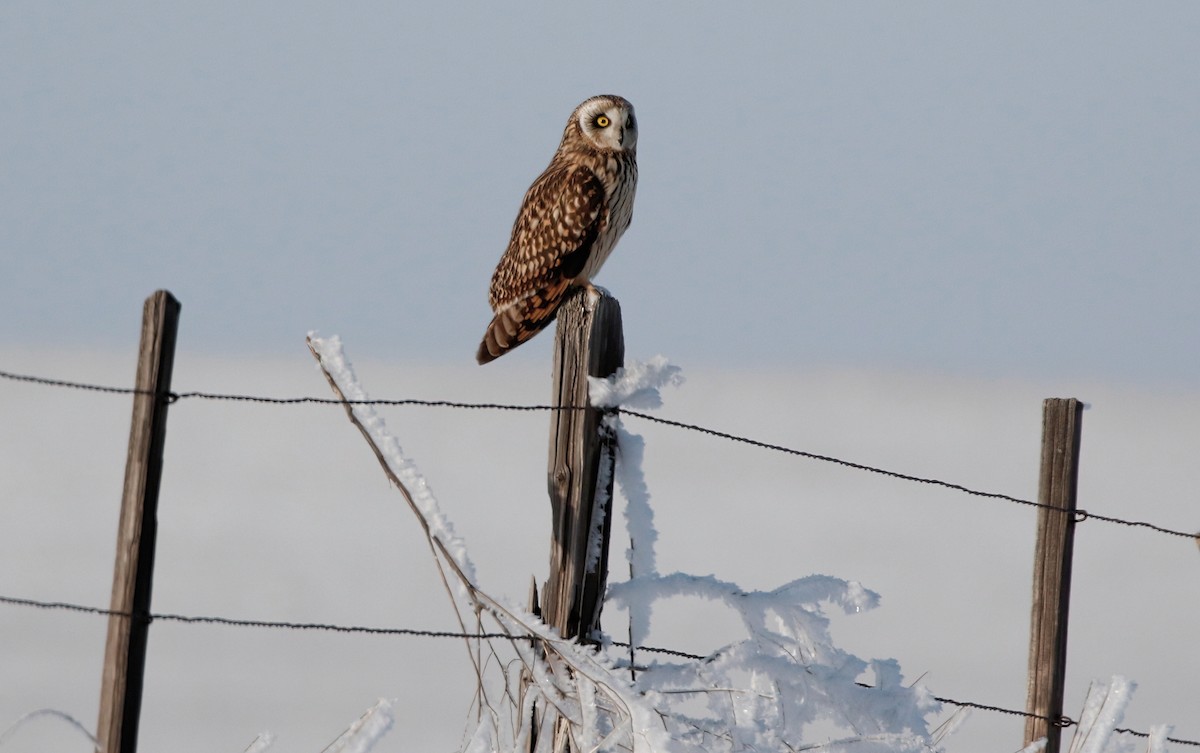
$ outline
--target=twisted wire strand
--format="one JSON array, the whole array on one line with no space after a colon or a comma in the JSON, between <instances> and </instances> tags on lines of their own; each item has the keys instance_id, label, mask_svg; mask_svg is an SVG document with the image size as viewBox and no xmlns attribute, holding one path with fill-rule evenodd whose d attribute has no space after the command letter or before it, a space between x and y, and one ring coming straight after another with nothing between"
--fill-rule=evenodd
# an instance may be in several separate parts
<instances>
[{"instance_id":1,"label":"twisted wire strand","mask_svg":"<svg viewBox=\"0 0 1200 753\"><path fill-rule=\"evenodd\" d=\"M630 410L619 410L622 415L754 447L905 481L940 487L973 496L1062 513L1069 512L1057 507L1006 494L979 490L948 481L898 472L826 455L801 450L707 427ZM277 398L251 395L191 391L160 393L170 404L187 399L259 403L277 405L333 405L412 406L475 410L492 410L526 412L542 411L588 410L590 406L559 406L536 404L519 405L487 402L411 399L387 399L345 400L313 397ZM113 394L155 394L151 391L67 381L0 371L0 378L30 383ZM1200 544L1200 533L1177 530L1144 521L1129 520L1078 509L1071 513L1076 524L1091 519L1108 523L1149 530L1161 534L1191 539Z\"/></svg>"},{"instance_id":2,"label":"twisted wire strand","mask_svg":"<svg viewBox=\"0 0 1200 753\"><path fill-rule=\"evenodd\" d=\"M61 610L103 616L119 616L134 619L192 624L207 624L268 629L333 632L351 634L399 635L423 638L446 639L513 639L508 633L471 633L405 628L385 628L356 625L241 619L213 616L195 616L165 613L149 613L139 614L59 601L41 601L0 595L0 603L49 610ZM1042 719L1063 728L1078 725L1077 721L1065 716L1054 718L999 706L938 696L933 696L936 701L962 707L1029 718ZM706 660L706 656L672 649L648 646L637 646L635 650L695 660ZM1167 742L1200 747L1200 741L1168 737ZM1149 733L1119 727L1115 732L1148 738ZM629 643L613 642L614 646L629 648ZM869 689L874 687L863 683L855 683L861 687Z\"/></svg>"}]
</instances>

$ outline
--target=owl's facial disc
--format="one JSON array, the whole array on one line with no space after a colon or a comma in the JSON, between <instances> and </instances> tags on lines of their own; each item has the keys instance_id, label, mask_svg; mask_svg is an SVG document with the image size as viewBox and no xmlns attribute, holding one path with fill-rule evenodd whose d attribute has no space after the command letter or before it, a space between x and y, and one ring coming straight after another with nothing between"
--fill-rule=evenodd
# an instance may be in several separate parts
<instances>
[{"instance_id":1,"label":"owl's facial disc","mask_svg":"<svg viewBox=\"0 0 1200 753\"><path fill-rule=\"evenodd\" d=\"M632 106L609 100L600 99L581 109L578 116L578 123L585 136L599 148L617 151L633 150L636 146L637 138L637 128Z\"/></svg>"}]
</instances>

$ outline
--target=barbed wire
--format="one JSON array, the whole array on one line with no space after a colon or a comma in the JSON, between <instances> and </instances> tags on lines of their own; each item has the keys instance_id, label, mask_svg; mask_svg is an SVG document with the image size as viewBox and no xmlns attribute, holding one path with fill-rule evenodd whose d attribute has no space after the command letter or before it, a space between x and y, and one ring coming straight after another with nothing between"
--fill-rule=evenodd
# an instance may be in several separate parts
<instances>
[{"instance_id":1,"label":"barbed wire","mask_svg":"<svg viewBox=\"0 0 1200 753\"><path fill-rule=\"evenodd\" d=\"M151 394L153 391L139 390L135 388L115 387L68 381L36 376L18 374L4 371L0 371L0 378L11 380L48 386L62 387L82 390L116 394Z\"/></svg>"},{"instance_id":2,"label":"barbed wire","mask_svg":"<svg viewBox=\"0 0 1200 753\"><path fill-rule=\"evenodd\" d=\"M167 613L137 613L57 601L51 602L0 595L0 603L49 610L60 610L94 615L124 617L148 623L157 621L193 624L207 624L228 626L360 634L406 636L428 638L474 639L522 639L503 632L483 632L475 633L407 628L385 628L355 625L241 619L216 616L195 616ZM649 646L637 646L636 650L699 660L704 657L672 649ZM614 642L613 645L628 648L628 643Z\"/></svg>"},{"instance_id":3,"label":"barbed wire","mask_svg":"<svg viewBox=\"0 0 1200 753\"><path fill-rule=\"evenodd\" d=\"M194 616L166 613L135 613L58 601L51 602L0 595L0 603L49 610L60 610L93 615L124 617L152 622L156 621L287 630L333 632L351 634L396 635L423 638L466 639L503 639L536 640L535 637L513 636L506 633L473 633L406 628L386 628L328 623L308 623L287 621L254 620L212 616ZM1075 726L1079 723L1067 716L1054 718L999 706L959 700L947 697L933 696L936 701L962 707L1029 718L1042 719L1061 728ZM637 651L667 655L696 660L706 660L708 656L672 649L649 646L636 646ZM1200 747L1200 741L1167 737L1167 742ZM1149 733L1119 727L1115 732L1149 738ZM628 648L631 644L613 641L613 646ZM871 684L855 683L860 687L872 689Z\"/></svg>"},{"instance_id":4,"label":"barbed wire","mask_svg":"<svg viewBox=\"0 0 1200 753\"><path fill-rule=\"evenodd\" d=\"M536 404L520 405L482 402L412 399L378 399L348 400L314 397L280 398L242 394L216 393L197 391L178 392L170 391L160 392L136 388L99 385L0 371L0 378L46 386L59 387L112 394L133 395L160 395L170 403L188 399L235 402L246 402L279 405L339 405L414 406L490 410L528 411L582 410L588 407L540 405Z\"/></svg>"},{"instance_id":5,"label":"barbed wire","mask_svg":"<svg viewBox=\"0 0 1200 753\"><path fill-rule=\"evenodd\" d=\"M170 622L278 629L321 631L330 632L387 635L402 635L433 638L475 638L484 639L509 637L503 633L487 633L471 634L449 631L439 631L405 628L384 628L326 623L309 623L239 619L213 616L193 616L165 613L143 613L127 612L64 602L48 602L0 595L0 602L12 605L25 606L48 610L60 610L104 616L118 616L146 622Z\"/></svg>"},{"instance_id":6,"label":"barbed wire","mask_svg":"<svg viewBox=\"0 0 1200 753\"><path fill-rule=\"evenodd\" d=\"M948 481L898 472L830 456L788 447L691 423L660 417L641 412L621 409L621 415L656 423L762 449L831 464L900 480L940 487L981 498L1007 502L1060 513L1069 513L1061 508L1006 494L979 490ZM489 402L413 399L381 399L347 400L314 397L280 398L251 395L190 391L160 393L170 404L187 399L259 403L277 405L359 405L395 407L410 406L478 410L492 410L524 412L586 410L591 406L560 406L537 404L508 404ZM0 378L36 384L113 394L140 395L156 392L134 388L97 385L0 371ZM1078 509L1070 511L1076 524L1091 519L1113 524L1145 529L1167 535L1191 539L1200 544L1200 532L1186 532L1143 521L1129 520Z\"/></svg>"},{"instance_id":7,"label":"barbed wire","mask_svg":"<svg viewBox=\"0 0 1200 753\"><path fill-rule=\"evenodd\" d=\"M987 492L934 478L917 476L866 465L830 456L813 453L766 442L705 427L628 410L621 410L622 415L635 417L649 421L692 431L759 448L834 464L862 471L902 480L936 486L983 498L999 500L1056 512L1069 512L1058 507L1001 493ZM1143 527L1159 533L1192 539L1200 543L1200 533L1185 532L1142 521L1134 521L1093 513L1083 509L1070 511L1077 523L1090 519L1133 527Z\"/></svg>"}]
</instances>

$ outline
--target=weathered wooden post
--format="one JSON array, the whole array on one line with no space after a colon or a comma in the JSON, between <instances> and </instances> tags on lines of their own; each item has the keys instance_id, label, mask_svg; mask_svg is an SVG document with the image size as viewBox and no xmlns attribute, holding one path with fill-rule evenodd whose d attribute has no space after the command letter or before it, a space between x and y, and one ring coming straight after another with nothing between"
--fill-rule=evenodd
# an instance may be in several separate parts
<instances>
[{"instance_id":1,"label":"weathered wooden post","mask_svg":"<svg viewBox=\"0 0 1200 753\"><path fill-rule=\"evenodd\" d=\"M575 638L582 643L595 643L607 574L616 437L604 429L601 411L589 406L587 376L608 377L624 364L624 342L619 302L602 291L582 289L571 295L558 311L554 352L552 405L557 409L552 414L549 449L548 482L552 513L550 571L539 605L536 590L531 588L530 607L565 638ZM534 714L528 750L566 751L571 743L563 719L552 724L553 710L544 708ZM552 740L546 736L553 729Z\"/></svg>"},{"instance_id":2,"label":"weathered wooden post","mask_svg":"<svg viewBox=\"0 0 1200 753\"><path fill-rule=\"evenodd\" d=\"M118 534L110 609L115 613L109 618L97 735L98 743L106 753L134 753L136 749L150 605L156 534L156 510L162 467L168 405L180 304L168 291L158 290L145 301L128 454Z\"/></svg>"},{"instance_id":3,"label":"weathered wooden post","mask_svg":"<svg viewBox=\"0 0 1200 753\"><path fill-rule=\"evenodd\" d=\"M552 405L566 409L553 411L549 449L548 482L552 513L552 536L550 574L542 595L541 608L546 623L557 628L563 637L576 637L582 642L593 642L592 632L599 627L600 607L606 582L615 442L615 438L602 431L600 409L572 409L589 405L587 376L608 377L623 365L624 347L619 302L603 293L581 290L566 301L559 310L554 355ZM603 507L596 508L598 486Z\"/></svg>"},{"instance_id":4,"label":"weathered wooden post","mask_svg":"<svg viewBox=\"0 0 1200 753\"><path fill-rule=\"evenodd\" d=\"M1066 661L1069 602L1083 404L1078 399L1050 399L1044 400L1042 450L1039 491L1038 531L1035 552L1027 701L1026 710L1035 716L1026 717L1025 745L1042 737L1048 738L1046 753L1058 753L1061 745L1061 728L1053 722L1062 716Z\"/></svg>"}]
</instances>

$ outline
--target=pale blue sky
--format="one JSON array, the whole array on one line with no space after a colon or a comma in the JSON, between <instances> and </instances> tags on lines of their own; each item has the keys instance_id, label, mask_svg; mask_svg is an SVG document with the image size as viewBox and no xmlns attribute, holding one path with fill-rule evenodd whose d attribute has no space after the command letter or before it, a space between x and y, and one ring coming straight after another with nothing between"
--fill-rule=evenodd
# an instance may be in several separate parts
<instances>
[{"instance_id":1,"label":"pale blue sky","mask_svg":"<svg viewBox=\"0 0 1200 753\"><path fill-rule=\"evenodd\" d=\"M623 303L630 354L664 353L681 364L850 365L983 375L1048 376L1187 386L1200 378L1200 253L1200 5L1189 3L733 3L477 4L207 2L189 7L149 2L52 3L9 1L0 6L0 336L4 341L57 346L135 343L142 299L165 286L184 302L180 347L216 353L296 352L309 328L342 335L361 358L471 362L487 319L486 287L524 189L549 160L570 109L592 93L619 92L639 109L641 178L633 226L598 279ZM509 356L515 360L546 360L545 336Z\"/></svg>"}]
</instances>

